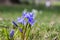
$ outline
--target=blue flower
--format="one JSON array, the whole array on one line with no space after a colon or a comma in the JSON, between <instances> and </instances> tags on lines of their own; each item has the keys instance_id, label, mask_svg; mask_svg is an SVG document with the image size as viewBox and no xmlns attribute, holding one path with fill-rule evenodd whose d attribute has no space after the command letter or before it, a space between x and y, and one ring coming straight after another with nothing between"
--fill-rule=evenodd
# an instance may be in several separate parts
<instances>
[{"instance_id":1,"label":"blue flower","mask_svg":"<svg viewBox=\"0 0 60 40\"><path fill-rule=\"evenodd\" d=\"M12 20L13 25L17 27L19 26L13 21Z\"/></svg>"},{"instance_id":2,"label":"blue flower","mask_svg":"<svg viewBox=\"0 0 60 40\"><path fill-rule=\"evenodd\" d=\"M25 18L22 18L18 17L17 20L17 22L22 23L24 19Z\"/></svg>"},{"instance_id":3,"label":"blue flower","mask_svg":"<svg viewBox=\"0 0 60 40\"><path fill-rule=\"evenodd\" d=\"M10 33L10 38L12 38L14 34L14 30L11 30Z\"/></svg>"},{"instance_id":4,"label":"blue flower","mask_svg":"<svg viewBox=\"0 0 60 40\"><path fill-rule=\"evenodd\" d=\"M29 19L28 20L28 24L29 22L32 26L35 22L34 18L34 14L31 12L27 12L27 15L26 13L25 18Z\"/></svg>"},{"instance_id":5,"label":"blue flower","mask_svg":"<svg viewBox=\"0 0 60 40\"><path fill-rule=\"evenodd\" d=\"M22 14L23 18L26 14L27 12L25 9Z\"/></svg>"},{"instance_id":6,"label":"blue flower","mask_svg":"<svg viewBox=\"0 0 60 40\"><path fill-rule=\"evenodd\" d=\"M29 13L30 17L34 17L34 14L31 12Z\"/></svg>"},{"instance_id":7,"label":"blue flower","mask_svg":"<svg viewBox=\"0 0 60 40\"><path fill-rule=\"evenodd\" d=\"M32 24L30 25L33 26L35 22L35 20L33 18L29 18L28 21L28 23Z\"/></svg>"},{"instance_id":8,"label":"blue flower","mask_svg":"<svg viewBox=\"0 0 60 40\"><path fill-rule=\"evenodd\" d=\"M27 15L26 13L24 17L28 19L31 17L34 18L34 14L31 12L27 12Z\"/></svg>"},{"instance_id":9,"label":"blue flower","mask_svg":"<svg viewBox=\"0 0 60 40\"><path fill-rule=\"evenodd\" d=\"M17 18L17 22L20 23L24 24L25 26L26 24L26 22L22 16L21 18Z\"/></svg>"},{"instance_id":10,"label":"blue flower","mask_svg":"<svg viewBox=\"0 0 60 40\"><path fill-rule=\"evenodd\" d=\"M22 32L24 31L20 28L19 27L20 32Z\"/></svg>"},{"instance_id":11,"label":"blue flower","mask_svg":"<svg viewBox=\"0 0 60 40\"><path fill-rule=\"evenodd\" d=\"M34 17L34 13L33 12L26 12L27 11L23 12L22 17L21 18L19 18L17 20L18 23L22 23L22 24L26 25L27 22L30 23L32 26L35 23L35 20L34 20L35 17ZM27 20L24 19L27 18ZM27 21L27 20L29 20Z\"/></svg>"}]
</instances>

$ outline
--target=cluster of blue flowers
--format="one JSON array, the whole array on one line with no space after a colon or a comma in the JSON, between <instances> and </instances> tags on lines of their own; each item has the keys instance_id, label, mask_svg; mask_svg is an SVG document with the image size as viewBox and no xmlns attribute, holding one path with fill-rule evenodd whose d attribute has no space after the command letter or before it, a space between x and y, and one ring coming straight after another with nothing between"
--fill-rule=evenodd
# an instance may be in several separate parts
<instances>
[{"instance_id":1,"label":"cluster of blue flowers","mask_svg":"<svg viewBox=\"0 0 60 40\"><path fill-rule=\"evenodd\" d=\"M17 23L19 23L24 24L22 25L27 25L27 23L32 26L34 25L35 21L34 13L33 12L29 12L23 11L22 16L17 18L17 22L16 24L16 22L13 21L13 23L12 21L13 25L18 27L18 26ZM14 31L13 29L10 33L10 37L13 37L14 33ZM22 30L23 29L19 28L20 32L22 32ZM28 20L25 20L26 19Z\"/></svg>"},{"instance_id":2,"label":"cluster of blue flowers","mask_svg":"<svg viewBox=\"0 0 60 40\"><path fill-rule=\"evenodd\" d=\"M17 22L20 23L24 24L25 26L27 22L28 22L32 27L35 22L34 17L34 13L32 12L23 12L23 14L21 18L17 18ZM24 19L27 18L27 21Z\"/></svg>"}]
</instances>

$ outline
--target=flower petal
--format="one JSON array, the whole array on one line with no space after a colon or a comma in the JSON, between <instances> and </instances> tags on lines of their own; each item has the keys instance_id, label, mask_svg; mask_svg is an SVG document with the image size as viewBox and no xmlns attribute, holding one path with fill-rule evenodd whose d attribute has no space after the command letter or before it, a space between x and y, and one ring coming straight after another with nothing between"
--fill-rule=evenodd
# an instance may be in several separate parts
<instances>
[{"instance_id":1,"label":"flower petal","mask_svg":"<svg viewBox=\"0 0 60 40\"><path fill-rule=\"evenodd\" d=\"M10 38L12 38L14 34L14 30L11 30L10 33Z\"/></svg>"},{"instance_id":2,"label":"flower petal","mask_svg":"<svg viewBox=\"0 0 60 40\"><path fill-rule=\"evenodd\" d=\"M17 27L19 26L13 21L12 20L13 25Z\"/></svg>"}]
</instances>

